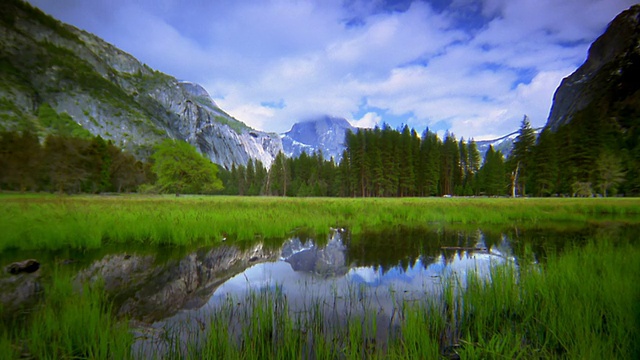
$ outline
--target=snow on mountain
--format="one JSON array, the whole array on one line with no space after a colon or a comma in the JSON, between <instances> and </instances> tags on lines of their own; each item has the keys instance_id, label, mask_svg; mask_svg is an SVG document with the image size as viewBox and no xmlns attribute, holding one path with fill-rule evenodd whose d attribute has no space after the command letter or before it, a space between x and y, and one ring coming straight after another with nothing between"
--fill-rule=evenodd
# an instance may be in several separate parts
<instances>
[{"instance_id":1,"label":"snow on mountain","mask_svg":"<svg viewBox=\"0 0 640 360\"><path fill-rule=\"evenodd\" d=\"M496 139L476 141L477 148L483 160L485 154L488 150L491 145L495 151L501 151L505 158L509 156L516 138L520 132L516 131Z\"/></svg>"},{"instance_id":2,"label":"snow on mountain","mask_svg":"<svg viewBox=\"0 0 640 360\"><path fill-rule=\"evenodd\" d=\"M294 124L291 130L281 135L282 143L285 155L292 157L298 157L304 152L310 155L315 152L321 151L324 157L328 159L332 157L337 161L341 158L342 153L345 148L344 142L347 131L358 131L346 119L338 117L328 116L323 116L318 118L305 121Z\"/></svg>"}]
</instances>

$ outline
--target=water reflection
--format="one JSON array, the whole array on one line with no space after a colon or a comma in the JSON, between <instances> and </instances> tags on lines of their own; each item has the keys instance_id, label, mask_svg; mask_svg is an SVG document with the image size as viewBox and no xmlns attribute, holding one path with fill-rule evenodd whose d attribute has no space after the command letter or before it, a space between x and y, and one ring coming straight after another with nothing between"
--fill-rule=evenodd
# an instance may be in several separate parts
<instances>
[{"instance_id":1,"label":"water reflection","mask_svg":"<svg viewBox=\"0 0 640 360\"><path fill-rule=\"evenodd\" d=\"M464 240L429 253L409 254L405 251L399 255L395 265L367 264L367 260L350 251L350 237L346 232L334 231L322 246L311 240L289 239L283 245L278 259L254 264L217 286L205 304L197 309L182 310L172 317L156 322L144 331L154 336L141 336L134 350L147 356L162 353L168 345L159 339L176 337L192 341L199 338L198 332L206 332L208 321L227 304L234 303L236 313L245 314L251 313L251 293L277 292L286 298L290 315L320 310L329 329L344 326L351 317L374 313L378 325L376 337L379 343L385 341L391 331L399 326L397 315L402 307L423 301L428 297L441 296L443 282L450 282L456 286L465 286L467 275L473 272L481 277L488 277L491 267L516 260L506 237L488 245L482 231L466 236ZM231 332L240 330L232 319L230 326ZM365 246L359 250L370 251Z\"/></svg>"}]
</instances>

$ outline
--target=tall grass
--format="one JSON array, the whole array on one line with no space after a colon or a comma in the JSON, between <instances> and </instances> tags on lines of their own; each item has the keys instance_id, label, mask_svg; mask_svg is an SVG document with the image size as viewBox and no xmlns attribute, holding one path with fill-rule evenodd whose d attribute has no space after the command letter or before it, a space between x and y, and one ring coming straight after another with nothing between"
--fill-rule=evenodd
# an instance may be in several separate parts
<instances>
[{"instance_id":1,"label":"tall grass","mask_svg":"<svg viewBox=\"0 0 640 360\"><path fill-rule=\"evenodd\" d=\"M401 226L406 227L514 225L541 226L547 222L580 223L613 219L636 222L640 209L640 202L636 199L473 199L461 198L362 199L239 197L214 197L124 196L36 196L32 195L0 195L0 250L9 248L28 249L95 248L111 243L166 244L182 245L216 243L224 239L250 241L256 238L282 238L297 230L305 230L319 237L326 235L331 227L348 227L353 234Z\"/></svg>"},{"instance_id":2,"label":"tall grass","mask_svg":"<svg viewBox=\"0 0 640 360\"><path fill-rule=\"evenodd\" d=\"M600 239L590 242L583 248L576 248L563 255L550 258L543 269L533 266L522 267L518 275L514 267L495 268L492 273L490 284L473 277L466 290L458 300L460 321L458 325L460 348L458 352L462 358L571 358L580 359L637 358L639 354L640 331L637 325L640 318L640 289L637 285L640 280L640 248L625 244L617 247L611 244L612 239Z\"/></svg>"},{"instance_id":3,"label":"tall grass","mask_svg":"<svg viewBox=\"0 0 640 360\"><path fill-rule=\"evenodd\" d=\"M640 330L637 325L640 318L640 286L640 249L630 244L613 244L612 239L595 239L582 248L576 247L559 256L553 256L543 265L503 265L493 268L488 279L471 274L464 280L452 278L444 280L437 296L429 297L418 303L397 303L399 326L390 328L383 338L379 337L381 324L367 292L354 287L345 294L335 294L334 302L355 302L363 311L344 312L339 319L334 318L332 305L313 301L302 311L291 311L285 295L278 290L253 293L242 299L230 299L207 320L206 336L200 345L191 345L186 351L184 346L170 346L169 358L282 359L299 358L336 359L388 358L392 359L425 358L430 359L459 357L463 359L614 359L638 358L640 354ZM168 341L178 343L181 338L175 337Z\"/></svg>"},{"instance_id":4,"label":"tall grass","mask_svg":"<svg viewBox=\"0 0 640 360\"><path fill-rule=\"evenodd\" d=\"M55 272L50 283L45 290L45 300L25 319L10 319L0 334L0 355L9 358L62 359L116 359L124 359L130 357L130 349L133 339L126 322L117 320L113 313L100 284L85 285L80 289L75 289L71 275Z\"/></svg>"},{"instance_id":5,"label":"tall grass","mask_svg":"<svg viewBox=\"0 0 640 360\"><path fill-rule=\"evenodd\" d=\"M300 358L331 359L392 358L447 358L458 356L463 359L509 358L570 359L610 359L637 358L640 354L640 265L640 250L637 245L597 236L584 246L571 248L558 255L550 255L544 264L507 264L493 268L488 279L471 274L465 279L447 278L437 293L418 302L397 302L394 311L395 325L380 322L372 292L356 284L345 293L334 292L334 301L310 300L302 310L293 311L284 292L279 287L264 289L240 299L229 298L208 318L194 320L196 330L185 323L152 338L156 347L133 346L134 338L124 319L116 320L99 283L77 287L68 274L54 272L51 283L45 288L45 300L29 317L23 326L4 326L0 331L0 356L15 358L25 355L40 359L75 358L109 359L144 358L168 358L283 359Z\"/></svg>"}]
</instances>

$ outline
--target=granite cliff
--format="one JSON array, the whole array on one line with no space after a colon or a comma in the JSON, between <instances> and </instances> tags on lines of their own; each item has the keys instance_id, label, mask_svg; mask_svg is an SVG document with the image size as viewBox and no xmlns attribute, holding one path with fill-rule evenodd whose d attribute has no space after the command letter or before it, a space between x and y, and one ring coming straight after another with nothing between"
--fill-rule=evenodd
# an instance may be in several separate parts
<instances>
[{"instance_id":1,"label":"granite cliff","mask_svg":"<svg viewBox=\"0 0 640 360\"><path fill-rule=\"evenodd\" d=\"M280 136L254 130L224 112L201 86L180 80L152 69L133 57L91 34L56 20L28 4L18 0L5 0L0 5L0 130L20 130L28 128L44 138L50 130L38 120L38 112L45 103L60 114L66 113L75 122L91 133L105 138L143 158L148 156L154 144L167 137L187 141L215 163L227 168L234 164L246 164L250 158L259 160L268 167L282 147Z\"/></svg>"},{"instance_id":2,"label":"granite cliff","mask_svg":"<svg viewBox=\"0 0 640 360\"><path fill-rule=\"evenodd\" d=\"M640 109L640 66L640 5L635 5L617 16L609 25L606 31L590 47L587 60L572 74L564 79L556 91L547 124L552 131L556 131L560 126L570 123L577 113L591 106L599 113L613 121L617 121L618 115L627 115L631 113L638 113Z\"/></svg>"}]
</instances>

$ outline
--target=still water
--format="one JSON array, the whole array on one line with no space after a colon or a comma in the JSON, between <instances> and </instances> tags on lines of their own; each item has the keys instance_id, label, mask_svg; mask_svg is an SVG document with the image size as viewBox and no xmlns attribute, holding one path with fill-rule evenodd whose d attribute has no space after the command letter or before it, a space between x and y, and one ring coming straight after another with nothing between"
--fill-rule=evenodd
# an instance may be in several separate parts
<instances>
[{"instance_id":1,"label":"still water","mask_svg":"<svg viewBox=\"0 0 640 360\"><path fill-rule=\"evenodd\" d=\"M209 330L211 319L224 316L230 335L242 336L242 327L255 318L252 308L266 296L271 296L289 316L309 319L314 314L322 314L323 329L338 329L354 318L369 316L376 323L374 341L382 345L397 329L403 309L425 303L426 299L440 299L443 295L443 283L462 290L470 272L488 280L493 266L511 264L517 270L520 265L544 262L548 253L558 253L568 246L577 246L601 232L618 239L637 239L638 226L615 225L605 226L583 226L538 229L460 230L390 229L386 231L352 236L345 229L333 229L327 238L313 238L297 235L287 239L241 244L225 244L197 249L177 248L143 249L102 249L94 253L71 251L29 254L5 252L0 257L3 264L27 257L36 257L43 263L39 273L14 277L3 274L0 278L4 310L37 299L49 272L56 267L66 267L75 273L76 283L92 282L100 279L118 314L132 319L136 340L133 351L145 357L164 354L170 346L199 343ZM300 331L304 331L304 322L299 322Z\"/></svg>"}]
</instances>

